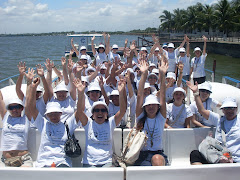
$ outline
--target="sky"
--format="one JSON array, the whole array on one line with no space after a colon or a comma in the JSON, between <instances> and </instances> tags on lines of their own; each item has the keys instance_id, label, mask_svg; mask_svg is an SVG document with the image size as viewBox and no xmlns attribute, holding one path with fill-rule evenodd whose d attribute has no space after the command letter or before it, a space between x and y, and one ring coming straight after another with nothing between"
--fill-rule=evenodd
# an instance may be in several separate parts
<instances>
[{"instance_id":1,"label":"sky","mask_svg":"<svg viewBox=\"0 0 240 180\"><path fill-rule=\"evenodd\" d=\"M184 9L191 5L195 5L198 1L204 4L209 4L216 3L218 0L139 0L63 0L0 0L0 34L9 33L15 34L22 33L44 33L51 32L74 31L78 32L95 30L98 31L129 31L135 29L145 29L148 27L159 27L160 23L159 17L162 13L164 9L170 11L177 8Z\"/></svg>"}]
</instances>

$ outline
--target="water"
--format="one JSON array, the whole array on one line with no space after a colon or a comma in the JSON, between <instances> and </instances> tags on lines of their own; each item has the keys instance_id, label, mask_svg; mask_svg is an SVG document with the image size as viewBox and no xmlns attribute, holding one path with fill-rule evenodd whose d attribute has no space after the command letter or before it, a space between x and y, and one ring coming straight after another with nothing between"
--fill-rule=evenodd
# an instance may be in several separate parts
<instances>
[{"instance_id":1,"label":"water","mask_svg":"<svg viewBox=\"0 0 240 180\"><path fill-rule=\"evenodd\" d=\"M43 64L46 58L53 60L56 65L60 65L62 63L60 61L62 56L64 56L65 46L70 44L70 38L66 36L23 36L21 37L0 37L0 68L1 66L0 75L0 80L16 74L18 74L18 70L17 65L19 61L25 61L28 67L35 67L35 65L40 63ZM218 60L217 61L217 71L216 69L217 76L217 80L220 81L222 76L229 76L239 80L240 74L240 59L227 56L218 55L209 53L206 62L206 68L212 70L212 64L214 59ZM124 42L126 38L130 41L137 40L137 36L129 35L112 35L111 37L110 44L117 44L121 47L124 47ZM9 82L3 82L0 84L0 88L6 86ZM103 38L99 39L96 39L95 43L103 42ZM76 42L77 42L77 38L74 38Z\"/></svg>"}]
</instances>

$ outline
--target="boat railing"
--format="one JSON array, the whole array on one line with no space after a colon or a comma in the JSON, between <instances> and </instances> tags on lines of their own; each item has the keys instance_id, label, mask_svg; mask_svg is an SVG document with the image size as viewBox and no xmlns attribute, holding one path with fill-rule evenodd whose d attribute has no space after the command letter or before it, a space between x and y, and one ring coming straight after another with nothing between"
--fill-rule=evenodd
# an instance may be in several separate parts
<instances>
[{"instance_id":1,"label":"boat railing","mask_svg":"<svg viewBox=\"0 0 240 180\"><path fill-rule=\"evenodd\" d=\"M206 71L209 75L210 73L210 80L211 82L215 82L215 75L214 71L207 69L205 69L205 73Z\"/></svg>"},{"instance_id":2,"label":"boat railing","mask_svg":"<svg viewBox=\"0 0 240 180\"><path fill-rule=\"evenodd\" d=\"M229 84L229 81L235 83L236 83L236 87L239 88L240 88L240 81L233 78L227 76L223 76L222 79L222 83L227 84Z\"/></svg>"}]
</instances>

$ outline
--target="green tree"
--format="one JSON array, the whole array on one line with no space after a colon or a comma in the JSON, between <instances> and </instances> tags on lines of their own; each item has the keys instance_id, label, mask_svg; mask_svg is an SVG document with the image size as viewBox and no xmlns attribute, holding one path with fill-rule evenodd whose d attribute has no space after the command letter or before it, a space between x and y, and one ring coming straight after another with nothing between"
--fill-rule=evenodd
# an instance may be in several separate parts
<instances>
[{"instance_id":1,"label":"green tree","mask_svg":"<svg viewBox=\"0 0 240 180\"><path fill-rule=\"evenodd\" d=\"M173 22L172 13L170 11L164 10L163 13L163 15L159 16L161 24L161 29L163 30L167 30L167 32L172 32Z\"/></svg>"}]
</instances>

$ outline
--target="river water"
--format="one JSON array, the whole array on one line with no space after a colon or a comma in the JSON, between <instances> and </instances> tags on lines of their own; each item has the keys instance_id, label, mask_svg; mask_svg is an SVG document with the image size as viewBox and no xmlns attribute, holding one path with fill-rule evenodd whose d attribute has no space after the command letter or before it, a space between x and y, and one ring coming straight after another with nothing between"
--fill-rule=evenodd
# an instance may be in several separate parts
<instances>
[{"instance_id":1,"label":"river water","mask_svg":"<svg viewBox=\"0 0 240 180\"><path fill-rule=\"evenodd\" d=\"M46 58L52 59L57 66L61 64L60 60L63 55L64 57L65 47L66 45L70 45L70 38L66 36L21 36L19 37L0 37L0 68L1 66L0 75L0 80L16 74L18 74L18 70L17 65L19 61L25 61L28 67L33 67L39 63L43 64ZM208 52L208 56L206 62L206 68L212 70L213 59L217 59L216 80L220 81L222 76L228 76L232 77L236 79L240 79L240 58L233 58L228 56L224 56L215 54L211 54L211 52ZM124 42L126 38L130 41L137 40L137 36L131 35L112 35L111 38L110 44L117 44L121 47L124 46ZM0 88L1 88L7 85L7 82L0 83ZM96 39L96 45L103 41L102 37L101 39ZM77 41L77 37L75 40Z\"/></svg>"}]
</instances>

